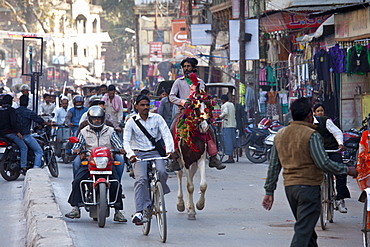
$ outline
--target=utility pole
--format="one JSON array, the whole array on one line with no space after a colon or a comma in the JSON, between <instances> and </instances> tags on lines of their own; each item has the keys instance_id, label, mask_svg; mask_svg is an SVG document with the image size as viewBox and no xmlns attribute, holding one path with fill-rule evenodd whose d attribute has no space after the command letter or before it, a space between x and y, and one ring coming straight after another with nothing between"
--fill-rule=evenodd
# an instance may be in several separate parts
<instances>
[{"instance_id":1,"label":"utility pole","mask_svg":"<svg viewBox=\"0 0 370 247\"><path fill-rule=\"evenodd\" d=\"M157 0L154 1L155 14L154 27L154 31L153 40L154 42L158 42L158 27L157 23L158 19L158 13Z\"/></svg>"},{"instance_id":2,"label":"utility pole","mask_svg":"<svg viewBox=\"0 0 370 247\"><path fill-rule=\"evenodd\" d=\"M240 77L239 81L245 85L245 72L246 68L245 49L245 0L240 0L240 9L239 18L240 22L239 37L239 67ZM239 87L237 87L236 95L236 99L238 102L239 98Z\"/></svg>"},{"instance_id":3,"label":"utility pole","mask_svg":"<svg viewBox=\"0 0 370 247\"><path fill-rule=\"evenodd\" d=\"M254 101L255 99L254 106L254 123L256 127L260 118L259 105L258 106L259 88L259 60L255 60L253 61L254 77ZM260 14L260 0L256 0L256 5L257 11L256 15L258 22L258 26L259 26ZM258 37L259 35L259 27L258 28Z\"/></svg>"}]
</instances>

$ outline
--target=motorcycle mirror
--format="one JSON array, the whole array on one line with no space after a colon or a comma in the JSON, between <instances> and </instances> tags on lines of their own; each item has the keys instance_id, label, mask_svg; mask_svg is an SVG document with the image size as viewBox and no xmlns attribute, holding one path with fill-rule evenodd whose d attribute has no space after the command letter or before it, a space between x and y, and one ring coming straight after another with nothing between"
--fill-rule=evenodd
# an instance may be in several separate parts
<instances>
[{"instance_id":1,"label":"motorcycle mirror","mask_svg":"<svg viewBox=\"0 0 370 247\"><path fill-rule=\"evenodd\" d=\"M69 140L68 138L69 142L74 143L78 143L79 141L80 140L76 137L72 136L73 137L69 137Z\"/></svg>"}]
</instances>

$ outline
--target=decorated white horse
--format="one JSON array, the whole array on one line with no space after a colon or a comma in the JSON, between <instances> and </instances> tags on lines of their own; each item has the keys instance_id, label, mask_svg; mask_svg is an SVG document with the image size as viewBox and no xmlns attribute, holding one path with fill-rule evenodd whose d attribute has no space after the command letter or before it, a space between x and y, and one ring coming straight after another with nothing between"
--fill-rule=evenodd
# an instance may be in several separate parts
<instances>
[{"instance_id":1,"label":"decorated white horse","mask_svg":"<svg viewBox=\"0 0 370 247\"><path fill-rule=\"evenodd\" d=\"M196 204L197 210L202 210L205 205L205 194L207 187L205 170L206 172L206 156L207 152L206 143L211 137L209 131L209 125L212 120L212 110L215 103L211 100L211 96L207 95L206 91L199 91L198 86L197 89L188 99L188 106L186 109L177 126L176 139L175 141L178 142L182 162L186 176L187 200L186 207L189 220L195 220L196 211L195 211L193 198L194 188L193 178L199 168L201 181L200 182L200 198ZM177 210L181 212L185 211L185 206L183 198L182 184L183 170L177 171L178 185L178 193Z\"/></svg>"}]
</instances>

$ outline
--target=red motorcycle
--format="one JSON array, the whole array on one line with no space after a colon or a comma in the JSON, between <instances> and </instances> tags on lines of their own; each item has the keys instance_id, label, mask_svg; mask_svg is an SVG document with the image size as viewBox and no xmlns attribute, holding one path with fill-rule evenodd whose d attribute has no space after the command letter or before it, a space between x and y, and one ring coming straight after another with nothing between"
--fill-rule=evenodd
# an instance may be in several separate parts
<instances>
[{"instance_id":1,"label":"red motorcycle","mask_svg":"<svg viewBox=\"0 0 370 247\"><path fill-rule=\"evenodd\" d=\"M89 151L84 151L80 152L85 155L85 159L81 159L81 165L87 165L90 173L90 178L87 180L81 180L80 187L83 203L86 211L89 212L89 216L98 222L98 227L105 227L106 219L110 214L110 207L114 207L114 204L119 200L119 189L117 189L115 194L111 190L111 183L117 183L117 188L119 188L120 184L118 180L111 178L113 165L120 165L120 162L114 160L114 156L116 152L104 147L97 147ZM72 143L77 143L79 140L75 137L70 137L69 140Z\"/></svg>"}]
</instances>

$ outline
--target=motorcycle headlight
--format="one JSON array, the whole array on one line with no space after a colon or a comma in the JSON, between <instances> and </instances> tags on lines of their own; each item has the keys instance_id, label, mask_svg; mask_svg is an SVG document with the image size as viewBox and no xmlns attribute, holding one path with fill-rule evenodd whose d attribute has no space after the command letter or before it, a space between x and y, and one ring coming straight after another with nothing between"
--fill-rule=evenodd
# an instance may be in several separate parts
<instances>
[{"instance_id":1,"label":"motorcycle headlight","mask_svg":"<svg viewBox=\"0 0 370 247\"><path fill-rule=\"evenodd\" d=\"M108 157L94 157L94 160L97 168L100 169L106 168L106 167L108 163Z\"/></svg>"}]
</instances>

